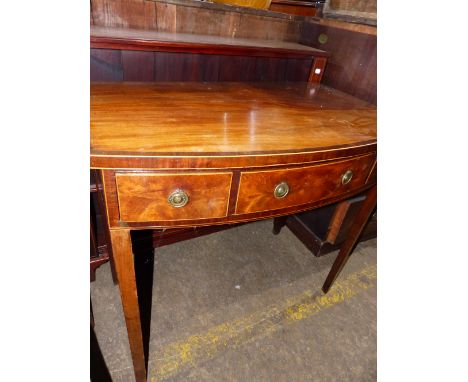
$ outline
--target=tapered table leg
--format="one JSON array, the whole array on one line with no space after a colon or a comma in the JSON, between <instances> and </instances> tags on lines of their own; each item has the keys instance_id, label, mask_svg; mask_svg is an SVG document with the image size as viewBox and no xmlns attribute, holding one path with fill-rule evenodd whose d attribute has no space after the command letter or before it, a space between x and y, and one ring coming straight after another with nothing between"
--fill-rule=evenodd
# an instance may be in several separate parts
<instances>
[{"instance_id":1,"label":"tapered table leg","mask_svg":"<svg viewBox=\"0 0 468 382\"><path fill-rule=\"evenodd\" d=\"M366 198L350 229L346 239L342 245L335 261L323 285L322 292L327 293L335 280L346 263L352 250L369 218L376 206L377 200L377 186L373 186L367 193Z\"/></svg>"},{"instance_id":2,"label":"tapered table leg","mask_svg":"<svg viewBox=\"0 0 468 382\"><path fill-rule=\"evenodd\" d=\"M126 323L130 347L134 368L136 382L146 382L146 372L144 350L139 308L133 256L131 238L129 230L111 230L110 233L114 260L121 296Z\"/></svg>"}]
</instances>

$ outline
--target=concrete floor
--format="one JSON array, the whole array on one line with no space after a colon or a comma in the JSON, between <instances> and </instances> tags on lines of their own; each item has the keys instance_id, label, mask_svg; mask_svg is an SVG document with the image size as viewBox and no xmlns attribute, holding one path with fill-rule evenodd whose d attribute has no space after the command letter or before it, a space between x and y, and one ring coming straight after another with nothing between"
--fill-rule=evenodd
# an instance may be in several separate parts
<instances>
[{"instance_id":1,"label":"concrete floor","mask_svg":"<svg viewBox=\"0 0 468 382\"><path fill-rule=\"evenodd\" d=\"M332 289L325 297L320 288L338 252L320 258L314 257L286 227L276 237L272 233L272 220L265 220L157 249L155 259L148 381L259 382L282 381L359 382L376 381L376 240L370 240L359 245ZM96 325L95 329L104 357L114 381L134 382L132 365L118 289L112 282L109 264L97 269L97 280L90 286Z\"/></svg>"}]
</instances>

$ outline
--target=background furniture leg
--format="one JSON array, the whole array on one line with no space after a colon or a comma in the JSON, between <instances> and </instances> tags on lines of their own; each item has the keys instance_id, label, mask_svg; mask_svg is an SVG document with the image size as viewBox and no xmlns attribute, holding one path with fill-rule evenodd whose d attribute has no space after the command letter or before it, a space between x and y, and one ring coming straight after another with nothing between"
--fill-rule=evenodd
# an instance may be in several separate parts
<instances>
[{"instance_id":1,"label":"background furniture leg","mask_svg":"<svg viewBox=\"0 0 468 382\"><path fill-rule=\"evenodd\" d=\"M377 186L373 186L366 194L366 198L350 229L348 236L341 247L337 257L323 285L322 292L327 293L335 280L346 263L363 229L376 206L377 200Z\"/></svg>"},{"instance_id":2,"label":"background furniture leg","mask_svg":"<svg viewBox=\"0 0 468 382\"><path fill-rule=\"evenodd\" d=\"M273 234L277 235L278 234L279 234L283 226L287 224L286 223L288 216L281 216L279 217L275 217L273 221Z\"/></svg>"},{"instance_id":3,"label":"background furniture leg","mask_svg":"<svg viewBox=\"0 0 468 382\"><path fill-rule=\"evenodd\" d=\"M130 230L110 230L112 249L122 302L126 323L130 347L134 368L136 382L146 382L146 372L144 350L137 289L131 239Z\"/></svg>"}]
</instances>

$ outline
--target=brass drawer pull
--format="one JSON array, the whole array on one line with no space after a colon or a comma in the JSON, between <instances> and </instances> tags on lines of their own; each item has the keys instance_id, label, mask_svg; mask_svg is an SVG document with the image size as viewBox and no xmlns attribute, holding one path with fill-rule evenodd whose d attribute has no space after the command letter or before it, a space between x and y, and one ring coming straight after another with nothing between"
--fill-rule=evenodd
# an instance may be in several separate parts
<instances>
[{"instance_id":1,"label":"brass drawer pull","mask_svg":"<svg viewBox=\"0 0 468 382\"><path fill-rule=\"evenodd\" d=\"M277 185L276 186L274 190L274 197L277 198L284 198L289 192L289 186L286 182L282 182Z\"/></svg>"},{"instance_id":2,"label":"brass drawer pull","mask_svg":"<svg viewBox=\"0 0 468 382\"><path fill-rule=\"evenodd\" d=\"M181 189L177 189L169 196L168 201L170 205L176 208L179 208L184 206L188 203L189 199L188 195L182 190Z\"/></svg>"},{"instance_id":3,"label":"brass drawer pull","mask_svg":"<svg viewBox=\"0 0 468 382\"><path fill-rule=\"evenodd\" d=\"M347 170L343 175L341 180L343 185L345 185L349 183L352 179L353 175L353 172L351 170Z\"/></svg>"}]
</instances>

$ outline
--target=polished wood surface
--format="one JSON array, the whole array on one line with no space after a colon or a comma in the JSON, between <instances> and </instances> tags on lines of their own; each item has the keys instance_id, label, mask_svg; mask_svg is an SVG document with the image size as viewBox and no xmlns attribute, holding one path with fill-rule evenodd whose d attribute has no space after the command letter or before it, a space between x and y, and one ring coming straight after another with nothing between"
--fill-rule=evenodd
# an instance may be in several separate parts
<instances>
[{"instance_id":1,"label":"polished wood surface","mask_svg":"<svg viewBox=\"0 0 468 382\"><path fill-rule=\"evenodd\" d=\"M359 158L322 165L292 169L241 173L241 177L236 210L238 214L272 210L304 204L338 195L360 187L364 185L370 169L374 161L374 155L368 155ZM276 185L281 182L286 182L290 189L288 194L282 198L276 198L273 193ZM342 175L349 170L353 171L353 177L347 185L342 185Z\"/></svg>"},{"instance_id":2,"label":"polished wood surface","mask_svg":"<svg viewBox=\"0 0 468 382\"><path fill-rule=\"evenodd\" d=\"M309 76L309 82L316 83L320 83L325 71L325 67L328 60L322 57L321 57L314 60Z\"/></svg>"},{"instance_id":3,"label":"polished wood surface","mask_svg":"<svg viewBox=\"0 0 468 382\"><path fill-rule=\"evenodd\" d=\"M116 179L119 201L120 217L121 221L134 222L214 218L219 218L227 216L232 173L199 173L181 174L173 173L153 174L149 173L139 174L130 173L128 174L117 174ZM174 207L169 204L168 197L179 188L188 195L188 203L182 207Z\"/></svg>"},{"instance_id":4,"label":"polished wood surface","mask_svg":"<svg viewBox=\"0 0 468 382\"><path fill-rule=\"evenodd\" d=\"M91 84L91 165L95 157L126 156L130 157L194 155L201 156L209 154L230 155L266 154L292 152L299 153L336 148L365 146L376 142L376 110L373 106L330 88L314 84L202 83L161 83L153 84L113 83L113 84Z\"/></svg>"},{"instance_id":5,"label":"polished wood surface","mask_svg":"<svg viewBox=\"0 0 468 382\"><path fill-rule=\"evenodd\" d=\"M329 53L319 49L289 41L245 38L181 33L173 33L125 28L101 27L91 26L91 48L118 49L152 51L203 53L208 54L238 55L266 57L296 58L313 57L328 57Z\"/></svg>"}]
</instances>

